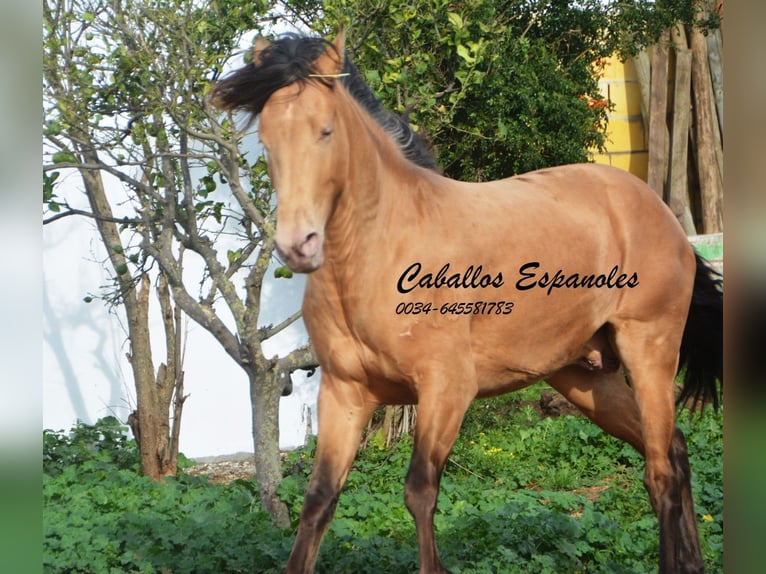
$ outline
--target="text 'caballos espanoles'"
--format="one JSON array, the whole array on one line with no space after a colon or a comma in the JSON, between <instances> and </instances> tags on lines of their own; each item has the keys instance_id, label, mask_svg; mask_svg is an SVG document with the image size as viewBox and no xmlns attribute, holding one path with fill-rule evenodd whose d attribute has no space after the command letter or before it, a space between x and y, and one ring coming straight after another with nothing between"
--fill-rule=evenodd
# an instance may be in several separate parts
<instances>
[{"instance_id":1,"label":"text 'caballos espanoles'","mask_svg":"<svg viewBox=\"0 0 766 574\"><path fill-rule=\"evenodd\" d=\"M614 265L607 273L592 273L566 272L562 269L551 271L540 270L540 261L533 261L522 264L519 268L515 286L518 291L526 291L537 288L546 290L546 295L551 295L555 289L626 288L633 288L639 285L639 279L636 271L630 274L621 271L619 265ZM409 293L416 289L476 289L499 288L504 285L503 273L485 271L483 265L469 265L463 272L453 272L449 263L444 264L435 272L424 270L421 262L414 262L405 269L397 281L397 290L404 294Z\"/></svg>"}]
</instances>

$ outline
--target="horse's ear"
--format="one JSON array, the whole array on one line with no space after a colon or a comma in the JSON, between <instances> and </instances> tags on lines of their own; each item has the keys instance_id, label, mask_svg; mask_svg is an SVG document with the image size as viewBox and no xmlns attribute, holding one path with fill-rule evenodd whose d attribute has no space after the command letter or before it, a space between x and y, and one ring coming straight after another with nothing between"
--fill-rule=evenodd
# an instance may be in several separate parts
<instances>
[{"instance_id":1,"label":"horse's ear","mask_svg":"<svg viewBox=\"0 0 766 574\"><path fill-rule=\"evenodd\" d=\"M252 51L252 61L255 66L260 66L263 53L264 49L265 50L272 44L262 36L258 35L255 39L253 44Z\"/></svg>"},{"instance_id":2,"label":"horse's ear","mask_svg":"<svg viewBox=\"0 0 766 574\"><path fill-rule=\"evenodd\" d=\"M332 44L340 58L340 68L338 71L339 74L343 66L343 63L345 51L345 27L341 25L339 29L338 33Z\"/></svg>"},{"instance_id":3,"label":"horse's ear","mask_svg":"<svg viewBox=\"0 0 766 574\"><path fill-rule=\"evenodd\" d=\"M345 32L342 27L335 38L316 62L317 73L328 77L336 76L341 73L344 65L345 36Z\"/></svg>"}]
</instances>

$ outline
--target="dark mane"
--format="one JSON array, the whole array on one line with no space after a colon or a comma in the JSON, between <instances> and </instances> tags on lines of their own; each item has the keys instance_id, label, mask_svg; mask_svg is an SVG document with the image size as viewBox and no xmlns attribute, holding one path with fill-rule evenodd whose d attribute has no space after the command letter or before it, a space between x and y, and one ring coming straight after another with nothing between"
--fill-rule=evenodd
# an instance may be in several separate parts
<instances>
[{"instance_id":1,"label":"dark mane","mask_svg":"<svg viewBox=\"0 0 766 574\"><path fill-rule=\"evenodd\" d=\"M217 107L227 110L244 110L250 114L250 121L254 120L261 112L266 102L275 91L297 82L316 81L330 85L327 79L309 77L317 72L315 62L328 47L334 49L333 45L321 38L289 34L276 40L260 53L257 63L253 60L216 83L211 94L211 100ZM342 83L354 98L389 135L398 145L407 159L422 167L438 171L438 164L425 138L420 134L413 131L406 119L384 108L364 80L360 72L346 54L344 60Z\"/></svg>"},{"instance_id":2,"label":"dark mane","mask_svg":"<svg viewBox=\"0 0 766 574\"><path fill-rule=\"evenodd\" d=\"M360 72L346 54L343 71L350 74L343 78L343 84L352 96L390 136L398 145L406 157L415 164L436 171L440 171L436 158L425 137L420 133L413 131L408 122L404 117L385 108L365 82Z\"/></svg>"}]
</instances>

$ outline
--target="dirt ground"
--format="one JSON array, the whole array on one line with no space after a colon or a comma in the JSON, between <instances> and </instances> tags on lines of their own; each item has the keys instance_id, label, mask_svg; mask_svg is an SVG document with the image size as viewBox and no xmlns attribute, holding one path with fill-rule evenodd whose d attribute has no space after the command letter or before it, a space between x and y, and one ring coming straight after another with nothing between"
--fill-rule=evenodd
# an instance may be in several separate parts
<instances>
[{"instance_id":1,"label":"dirt ground","mask_svg":"<svg viewBox=\"0 0 766 574\"><path fill-rule=\"evenodd\" d=\"M229 483L238 479L242 479L249 480L255 475L255 462L253 453L235 453L237 454L201 458L197 460L195 465L185 470L186 473L192 475L207 475L211 482L218 483Z\"/></svg>"}]
</instances>

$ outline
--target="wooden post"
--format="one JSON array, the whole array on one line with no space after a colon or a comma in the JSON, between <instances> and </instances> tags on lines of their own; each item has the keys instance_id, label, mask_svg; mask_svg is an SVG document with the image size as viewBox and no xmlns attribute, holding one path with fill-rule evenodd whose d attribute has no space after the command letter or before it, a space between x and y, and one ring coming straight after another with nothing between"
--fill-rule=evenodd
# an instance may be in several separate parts
<instances>
[{"instance_id":1,"label":"wooden post","mask_svg":"<svg viewBox=\"0 0 766 574\"><path fill-rule=\"evenodd\" d=\"M721 34L720 29L710 31L707 37L708 61L710 69L712 84L712 90L714 98L717 115L719 133L723 135L723 79Z\"/></svg>"},{"instance_id":2,"label":"wooden post","mask_svg":"<svg viewBox=\"0 0 766 574\"><path fill-rule=\"evenodd\" d=\"M668 204L678 219L687 235L696 235L696 230L690 208L687 172L688 164L688 149L691 109L691 52L687 47L685 34L682 29L673 33L673 42L675 54L674 101L670 163L668 181Z\"/></svg>"},{"instance_id":3,"label":"wooden post","mask_svg":"<svg viewBox=\"0 0 766 574\"><path fill-rule=\"evenodd\" d=\"M654 48L651 65L651 83L650 102L648 162L648 184L660 197L664 197L664 189L667 173L667 142L668 138L667 123L667 89L668 67L668 46L669 34L665 31Z\"/></svg>"},{"instance_id":4,"label":"wooden post","mask_svg":"<svg viewBox=\"0 0 766 574\"><path fill-rule=\"evenodd\" d=\"M646 142L648 148L649 121L650 105L651 79L651 69L649 57L646 49L642 49L633 59L635 69L641 95L641 112Z\"/></svg>"},{"instance_id":5,"label":"wooden post","mask_svg":"<svg viewBox=\"0 0 766 574\"><path fill-rule=\"evenodd\" d=\"M716 146L720 146L720 140L716 141L716 124L711 81L707 55L707 42L700 29L692 28L691 33L692 67L692 82L694 101L694 121L696 137L697 166L699 174L703 226L702 233L716 233L722 231L721 201L722 197L722 172L718 163L723 153L717 151Z\"/></svg>"},{"instance_id":6,"label":"wooden post","mask_svg":"<svg viewBox=\"0 0 766 574\"><path fill-rule=\"evenodd\" d=\"M722 28L720 27L708 31L707 37L708 60L711 76L713 92L717 116L720 141L723 142L723 65L722 61L723 41L723 35ZM706 9L711 12L722 10L723 3L716 0L706 0Z\"/></svg>"}]
</instances>

